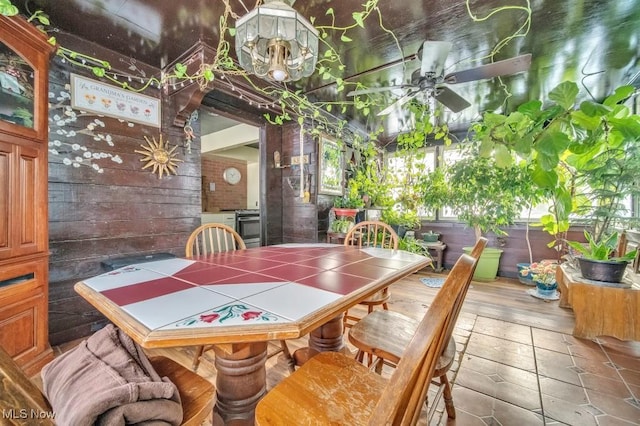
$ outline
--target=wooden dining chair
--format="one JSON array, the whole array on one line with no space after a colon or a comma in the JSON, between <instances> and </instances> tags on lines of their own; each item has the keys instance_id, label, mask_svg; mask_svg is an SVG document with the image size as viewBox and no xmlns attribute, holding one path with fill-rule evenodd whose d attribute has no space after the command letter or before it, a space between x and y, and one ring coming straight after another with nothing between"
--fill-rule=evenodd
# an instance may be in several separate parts
<instances>
[{"instance_id":1,"label":"wooden dining chair","mask_svg":"<svg viewBox=\"0 0 640 426\"><path fill-rule=\"evenodd\" d=\"M240 235L232 228L226 225L218 223L208 223L202 225L194 230L187 240L185 251L187 258L195 256L201 256L213 253L226 252L246 249L246 245ZM290 371L294 371L295 363L285 341L281 340L277 349L273 350L268 353L268 359L281 353L283 353L286 360ZM205 352L211 350L213 346L197 346L192 363L192 370L197 371L201 358Z\"/></svg>"},{"instance_id":2,"label":"wooden dining chair","mask_svg":"<svg viewBox=\"0 0 640 426\"><path fill-rule=\"evenodd\" d=\"M152 366L161 377L166 377L175 384L179 391L183 413L183 425L193 426L200 425L211 418L215 396L215 388L212 383L167 357L158 356L150 359ZM11 357L0 346L0 411L4 413L10 413L13 409L17 416L23 408L27 413L53 413L51 406L40 390L24 373ZM37 425L54 425L54 421L42 418L37 421ZM15 424L24 424L19 421Z\"/></svg>"},{"instance_id":3,"label":"wooden dining chair","mask_svg":"<svg viewBox=\"0 0 640 426\"><path fill-rule=\"evenodd\" d=\"M473 274L478 259L464 254L458 260L415 331L390 378L386 379L366 367L353 358L338 352L323 352L312 358L299 369L283 380L266 394L256 407L256 425L308 424L321 425L413 425L417 423L439 358L447 341L447 335L454 326L456 310L461 305L465 287Z\"/></svg>"},{"instance_id":4,"label":"wooden dining chair","mask_svg":"<svg viewBox=\"0 0 640 426\"><path fill-rule=\"evenodd\" d=\"M358 350L356 357L357 361L364 362L366 356L369 366L375 357L375 371L381 373L384 364L394 366L398 364L406 348L419 325L419 321L396 312L388 311L377 311L368 315L352 327L348 336L349 340ZM443 394L448 417L454 419L455 413L449 380L448 381L447 373L453 363L456 352L456 345L453 336L453 329L471 281L471 275L460 289L459 302L455 307L452 326L447 330L446 339L447 343L437 362L434 377L440 378L438 382L434 382L438 387L438 391L434 399L434 403ZM487 242L486 238L481 238L475 245L470 255L474 259L478 260ZM434 413L430 411L429 417ZM452 271L447 279L451 276Z\"/></svg>"},{"instance_id":5,"label":"wooden dining chair","mask_svg":"<svg viewBox=\"0 0 640 426\"><path fill-rule=\"evenodd\" d=\"M186 257L199 256L214 253L246 249L246 246L240 235L232 228L226 225L218 223L206 223L195 229L188 238L185 249Z\"/></svg>"},{"instance_id":6,"label":"wooden dining chair","mask_svg":"<svg viewBox=\"0 0 640 426\"><path fill-rule=\"evenodd\" d=\"M344 246L372 247L377 247L398 250L398 235L388 224L378 221L364 221L357 224L349 230L345 237ZM372 312L375 306L382 305L384 310L388 310L388 302L390 295L389 287L386 287L367 299L363 300L359 304L367 307L368 313ZM343 328L345 330L360 320L360 317L354 315L346 311L343 318Z\"/></svg>"}]
</instances>

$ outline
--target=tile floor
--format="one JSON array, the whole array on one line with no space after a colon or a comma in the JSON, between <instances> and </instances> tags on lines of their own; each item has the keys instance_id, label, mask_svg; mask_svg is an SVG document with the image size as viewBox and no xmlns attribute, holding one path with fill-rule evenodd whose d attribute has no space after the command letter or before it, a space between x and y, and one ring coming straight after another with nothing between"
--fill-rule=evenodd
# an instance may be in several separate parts
<instances>
[{"instance_id":1,"label":"tile floor","mask_svg":"<svg viewBox=\"0 0 640 426\"><path fill-rule=\"evenodd\" d=\"M455 332L460 357L450 373L453 383L453 395L457 413L455 421L448 420L441 401L431 423L442 425L577 425L640 425L640 342L623 342L613 338L600 338L595 341L574 338L570 335L476 315L462 313Z\"/></svg>"}]
</instances>

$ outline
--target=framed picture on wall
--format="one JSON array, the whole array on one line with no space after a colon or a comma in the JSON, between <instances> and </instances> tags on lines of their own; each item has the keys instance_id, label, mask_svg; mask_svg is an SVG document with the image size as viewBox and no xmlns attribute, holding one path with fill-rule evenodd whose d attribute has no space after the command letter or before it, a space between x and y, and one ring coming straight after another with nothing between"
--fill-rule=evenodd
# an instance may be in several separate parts
<instances>
[{"instance_id":1,"label":"framed picture on wall","mask_svg":"<svg viewBox=\"0 0 640 426\"><path fill-rule=\"evenodd\" d=\"M342 147L340 143L334 139L326 135L322 134L319 139L318 156L319 179L318 190L318 194L337 195L343 195L344 157Z\"/></svg>"}]
</instances>

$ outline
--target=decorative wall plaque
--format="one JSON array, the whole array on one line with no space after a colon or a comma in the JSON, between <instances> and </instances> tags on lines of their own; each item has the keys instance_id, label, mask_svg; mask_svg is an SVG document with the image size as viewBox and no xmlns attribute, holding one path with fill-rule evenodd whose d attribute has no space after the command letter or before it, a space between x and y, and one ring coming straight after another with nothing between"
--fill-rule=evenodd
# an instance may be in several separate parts
<instances>
[{"instance_id":1,"label":"decorative wall plaque","mask_svg":"<svg viewBox=\"0 0 640 426\"><path fill-rule=\"evenodd\" d=\"M164 174L169 175L169 173L177 174L176 170L177 166L176 162L182 162L183 160L177 159L175 151L177 149L177 145L169 149L169 145L168 141L164 142L161 133L157 143L154 136L151 141L147 136L144 137L147 142L147 145L140 145L145 151L135 150L134 152L144 155L144 158L139 160L148 162L142 169L153 167L152 173L157 173L161 180Z\"/></svg>"},{"instance_id":2,"label":"decorative wall plaque","mask_svg":"<svg viewBox=\"0 0 640 426\"><path fill-rule=\"evenodd\" d=\"M79 76L71 73L71 106L75 109L92 112L98 114L160 128L161 122L160 99L140 94Z\"/></svg>"}]
</instances>

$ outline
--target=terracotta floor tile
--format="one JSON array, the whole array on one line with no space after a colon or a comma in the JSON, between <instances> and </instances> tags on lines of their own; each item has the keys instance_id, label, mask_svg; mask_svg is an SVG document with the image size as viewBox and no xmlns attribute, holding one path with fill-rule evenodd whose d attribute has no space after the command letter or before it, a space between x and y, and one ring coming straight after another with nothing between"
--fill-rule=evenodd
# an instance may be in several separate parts
<instances>
[{"instance_id":1,"label":"terracotta floor tile","mask_svg":"<svg viewBox=\"0 0 640 426\"><path fill-rule=\"evenodd\" d=\"M625 420L613 416L605 415L598 417L598 422L599 426L625 426L638 425L638 422L629 422Z\"/></svg>"},{"instance_id":2,"label":"terracotta floor tile","mask_svg":"<svg viewBox=\"0 0 640 426\"><path fill-rule=\"evenodd\" d=\"M633 357L640 358L640 342L632 341L624 341L617 339L613 337L606 336L598 337L598 340L601 344L604 350L608 353L616 352L627 356Z\"/></svg>"},{"instance_id":3,"label":"terracotta floor tile","mask_svg":"<svg viewBox=\"0 0 640 426\"><path fill-rule=\"evenodd\" d=\"M627 385L630 390L633 397L634 398L638 401L640 402L640 386L632 385L631 385L627 383Z\"/></svg>"},{"instance_id":4,"label":"terracotta floor tile","mask_svg":"<svg viewBox=\"0 0 640 426\"><path fill-rule=\"evenodd\" d=\"M590 358L575 357L574 360L575 365L581 369L583 373L589 373L600 376L609 378L619 376L619 371L625 371L623 370L618 370L615 365L608 361L597 360L589 359Z\"/></svg>"},{"instance_id":5,"label":"terracotta floor tile","mask_svg":"<svg viewBox=\"0 0 640 426\"><path fill-rule=\"evenodd\" d=\"M474 356L467 356L463 364L463 368L469 370L473 371L491 378L495 382L505 381L519 385L527 389L539 392L538 381L535 373L506 365L501 363Z\"/></svg>"},{"instance_id":6,"label":"terracotta floor tile","mask_svg":"<svg viewBox=\"0 0 640 426\"><path fill-rule=\"evenodd\" d=\"M456 385L454 385L452 391L455 406L457 410L461 410L472 415L480 418L484 417L491 416L493 412L493 404L495 399L480 392L477 392L467 388Z\"/></svg>"},{"instance_id":7,"label":"terracotta floor tile","mask_svg":"<svg viewBox=\"0 0 640 426\"><path fill-rule=\"evenodd\" d=\"M561 399L567 402L577 405L586 404L589 402L583 388L579 385L575 385L562 381L546 377L540 377L540 387L542 395L558 399Z\"/></svg>"},{"instance_id":8,"label":"terracotta floor tile","mask_svg":"<svg viewBox=\"0 0 640 426\"><path fill-rule=\"evenodd\" d=\"M598 424L594 415L584 406L577 405L559 398L543 395L542 400L543 408L545 417L570 425L581 426L594 426Z\"/></svg>"},{"instance_id":9,"label":"terracotta floor tile","mask_svg":"<svg viewBox=\"0 0 640 426\"><path fill-rule=\"evenodd\" d=\"M533 344L534 346L567 354L569 354L569 348L568 350L569 343L564 339L564 335L561 333L545 330L534 328L532 328Z\"/></svg>"},{"instance_id":10,"label":"terracotta floor tile","mask_svg":"<svg viewBox=\"0 0 640 426\"><path fill-rule=\"evenodd\" d=\"M605 361L609 359L608 358L602 347L596 342L586 339L574 339L574 343L569 344L568 348L571 355L575 357L580 357L587 358L595 360L601 360Z\"/></svg>"},{"instance_id":11,"label":"terracotta floor tile","mask_svg":"<svg viewBox=\"0 0 640 426\"><path fill-rule=\"evenodd\" d=\"M449 419L445 412L440 419L433 419L437 421L432 423L441 426L488 426L483 420L478 417L457 408L456 413L456 419ZM418 425L424 424L426 423L418 423Z\"/></svg>"},{"instance_id":12,"label":"terracotta floor tile","mask_svg":"<svg viewBox=\"0 0 640 426\"><path fill-rule=\"evenodd\" d=\"M466 330L471 331L473 328L475 324L477 317L476 315L461 313L458 318L458 319L456 323L456 328L458 328L462 330Z\"/></svg>"},{"instance_id":13,"label":"terracotta floor tile","mask_svg":"<svg viewBox=\"0 0 640 426\"><path fill-rule=\"evenodd\" d=\"M539 348L535 348L536 361L538 374L542 376L556 379L565 382L580 386L581 384L579 375L582 371L575 368L574 360L571 356L550 350Z\"/></svg>"},{"instance_id":14,"label":"terracotta floor tile","mask_svg":"<svg viewBox=\"0 0 640 426\"><path fill-rule=\"evenodd\" d=\"M620 378L617 374L609 376L609 378L594 375L590 373L585 373L580 376L582 380L584 387L590 389L616 397L621 398L628 398L633 396L630 390Z\"/></svg>"},{"instance_id":15,"label":"terracotta floor tile","mask_svg":"<svg viewBox=\"0 0 640 426\"><path fill-rule=\"evenodd\" d=\"M496 399L494 406L493 418L497 419L497 425L516 425L520 426L537 425L543 425L544 421L541 416L535 413L502 401Z\"/></svg>"},{"instance_id":16,"label":"terracotta floor tile","mask_svg":"<svg viewBox=\"0 0 640 426\"><path fill-rule=\"evenodd\" d=\"M586 392L592 405L607 414L627 421L640 423L640 406L634 406L623 399L619 398L589 389L587 389Z\"/></svg>"},{"instance_id":17,"label":"terracotta floor tile","mask_svg":"<svg viewBox=\"0 0 640 426\"><path fill-rule=\"evenodd\" d=\"M482 418L487 425L516 425L520 426L531 425L543 425L543 420L539 415L533 412L496 399L491 398L479 392L459 386L454 386L453 395L455 405L458 412L465 412L473 417ZM465 425L466 423L459 422L460 425Z\"/></svg>"},{"instance_id":18,"label":"terracotta floor tile","mask_svg":"<svg viewBox=\"0 0 640 426\"><path fill-rule=\"evenodd\" d=\"M532 344L531 333L531 327L483 317L478 317L473 330L480 333L508 340L530 345Z\"/></svg>"},{"instance_id":19,"label":"terracotta floor tile","mask_svg":"<svg viewBox=\"0 0 640 426\"><path fill-rule=\"evenodd\" d=\"M640 386L640 372L629 370L623 369L625 370L619 370L618 372L624 382L631 386Z\"/></svg>"},{"instance_id":20,"label":"terracotta floor tile","mask_svg":"<svg viewBox=\"0 0 640 426\"><path fill-rule=\"evenodd\" d=\"M636 372L640 372L640 357L630 356L620 354L616 353L609 353L610 359L619 367Z\"/></svg>"},{"instance_id":21,"label":"terracotta floor tile","mask_svg":"<svg viewBox=\"0 0 640 426\"><path fill-rule=\"evenodd\" d=\"M474 332L470 338L467 348L467 354L474 355L522 369L530 371L535 371L535 362L533 356L533 350L532 346L516 342L477 333Z\"/></svg>"},{"instance_id":22,"label":"terracotta floor tile","mask_svg":"<svg viewBox=\"0 0 640 426\"><path fill-rule=\"evenodd\" d=\"M460 386L479 392L491 397L496 397L496 382L492 380L489 376L465 368L461 368L456 377L455 383Z\"/></svg>"}]
</instances>

